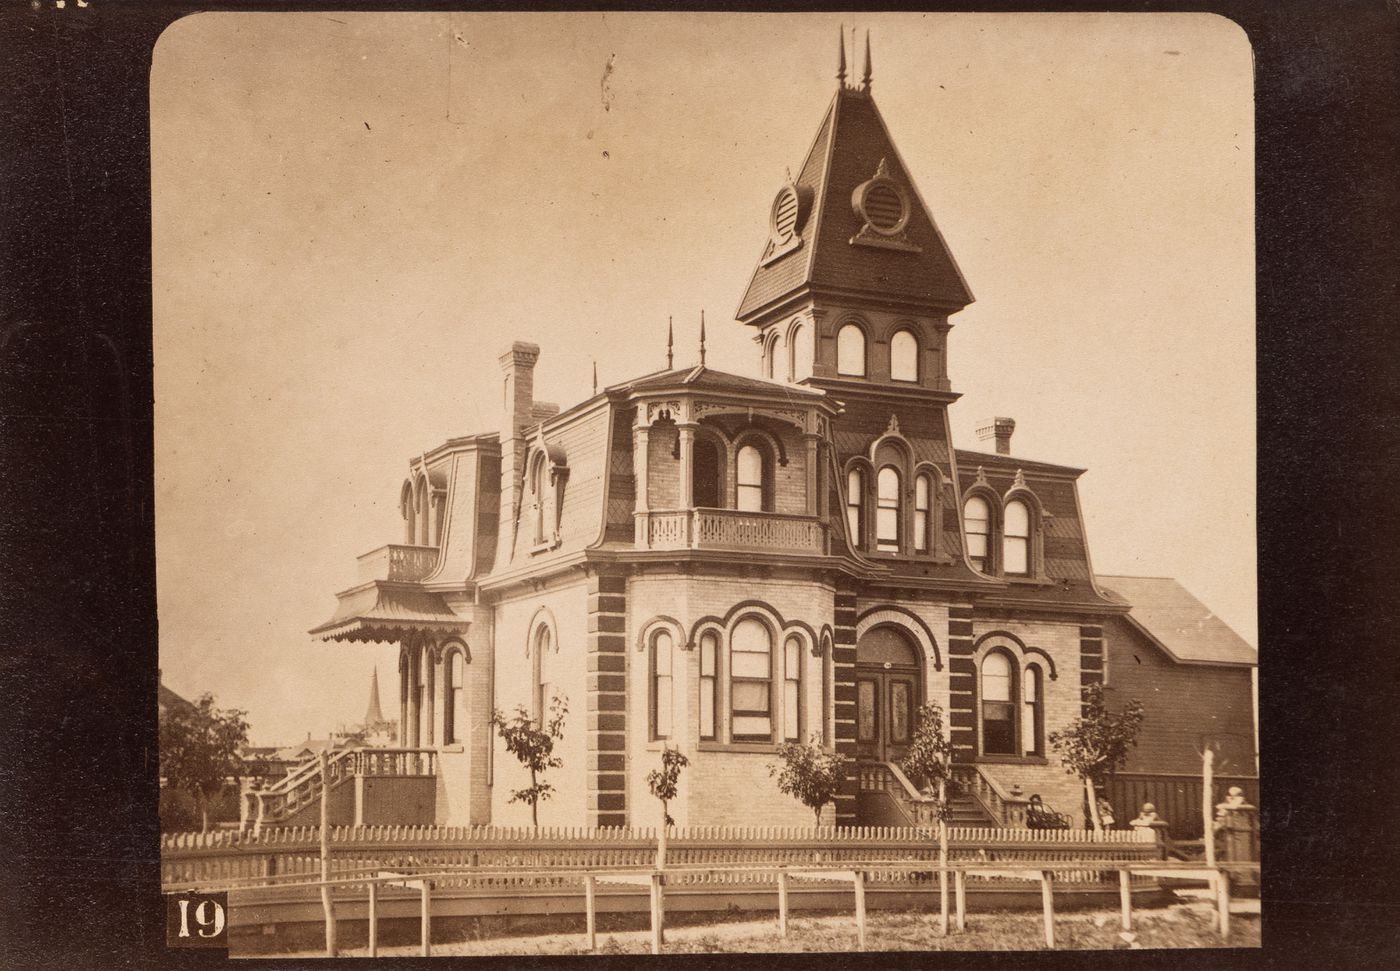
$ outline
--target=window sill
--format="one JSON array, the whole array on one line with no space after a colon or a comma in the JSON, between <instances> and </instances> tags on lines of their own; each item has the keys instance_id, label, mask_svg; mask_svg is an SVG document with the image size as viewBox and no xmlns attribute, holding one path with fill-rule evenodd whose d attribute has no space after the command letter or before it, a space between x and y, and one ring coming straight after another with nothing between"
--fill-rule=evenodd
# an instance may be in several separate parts
<instances>
[{"instance_id":1,"label":"window sill","mask_svg":"<svg viewBox=\"0 0 1400 971\"><path fill-rule=\"evenodd\" d=\"M1026 586L1046 587L1055 585L1055 581L1041 577L1021 575L1002 575L1001 578L1012 584Z\"/></svg>"},{"instance_id":2,"label":"window sill","mask_svg":"<svg viewBox=\"0 0 1400 971\"><path fill-rule=\"evenodd\" d=\"M465 751L465 746L461 743L451 743L453 744L444 745L439 748L439 751L443 753L461 753Z\"/></svg>"},{"instance_id":3,"label":"window sill","mask_svg":"<svg viewBox=\"0 0 1400 971\"><path fill-rule=\"evenodd\" d=\"M975 758L975 762L981 764L1035 765L1048 765L1049 761L1046 757L1040 756L988 755L980 755Z\"/></svg>"},{"instance_id":4,"label":"window sill","mask_svg":"<svg viewBox=\"0 0 1400 971\"><path fill-rule=\"evenodd\" d=\"M698 751L705 752L746 753L759 754L776 754L780 743L760 742L733 742L727 743L715 741L701 741L698 746Z\"/></svg>"}]
</instances>

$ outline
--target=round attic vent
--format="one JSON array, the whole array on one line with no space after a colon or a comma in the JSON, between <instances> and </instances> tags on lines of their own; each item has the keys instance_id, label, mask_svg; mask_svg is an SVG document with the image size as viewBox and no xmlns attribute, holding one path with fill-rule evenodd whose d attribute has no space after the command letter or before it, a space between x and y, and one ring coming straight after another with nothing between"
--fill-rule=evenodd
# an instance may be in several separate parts
<instances>
[{"instance_id":1,"label":"round attic vent","mask_svg":"<svg viewBox=\"0 0 1400 971\"><path fill-rule=\"evenodd\" d=\"M886 162L882 160L875 176L869 180L857 186L852 196L853 209L863 219L868 229L882 236L897 236L906 228L910 215L910 208L907 194L901 185L889 176Z\"/></svg>"},{"instance_id":2,"label":"round attic vent","mask_svg":"<svg viewBox=\"0 0 1400 971\"><path fill-rule=\"evenodd\" d=\"M800 210L799 196L794 186L786 185L778 193L773 204L771 214L771 230L773 240L780 244L789 242L795 235Z\"/></svg>"}]
</instances>

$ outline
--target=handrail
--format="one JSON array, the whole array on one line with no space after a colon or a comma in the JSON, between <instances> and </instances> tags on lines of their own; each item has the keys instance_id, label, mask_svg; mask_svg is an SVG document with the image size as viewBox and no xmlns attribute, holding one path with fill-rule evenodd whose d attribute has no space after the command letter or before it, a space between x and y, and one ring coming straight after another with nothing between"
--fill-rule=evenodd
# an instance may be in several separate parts
<instances>
[{"instance_id":1,"label":"handrail","mask_svg":"<svg viewBox=\"0 0 1400 971\"><path fill-rule=\"evenodd\" d=\"M252 831L257 834L265 827L294 813L310 802L325 785L333 786L350 777L361 775L403 776L436 774L436 753L434 749L412 748L380 748L369 746L357 746L336 750L329 755L326 766L326 778L322 778L319 757L308 761L269 788L246 791L244 795L253 799L251 804L245 800L241 810L249 812L242 817L245 827L251 821Z\"/></svg>"},{"instance_id":2,"label":"handrail","mask_svg":"<svg viewBox=\"0 0 1400 971\"><path fill-rule=\"evenodd\" d=\"M954 767L954 776L1000 825L1013 828L1026 827L1029 798L1015 795L1008 791L980 765L963 763Z\"/></svg>"}]
</instances>

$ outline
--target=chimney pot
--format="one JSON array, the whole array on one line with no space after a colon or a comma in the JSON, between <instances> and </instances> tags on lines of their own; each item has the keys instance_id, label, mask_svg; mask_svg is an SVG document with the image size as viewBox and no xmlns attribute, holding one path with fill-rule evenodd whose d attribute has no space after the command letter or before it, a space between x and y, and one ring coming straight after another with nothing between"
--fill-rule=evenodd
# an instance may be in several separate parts
<instances>
[{"instance_id":1,"label":"chimney pot","mask_svg":"<svg viewBox=\"0 0 1400 971\"><path fill-rule=\"evenodd\" d=\"M994 440L996 454L1003 455L1010 455L1010 440L1015 428L1015 421L1008 417L995 417L980 421L975 429L979 442L986 442Z\"/></svg>"}]
</instances>

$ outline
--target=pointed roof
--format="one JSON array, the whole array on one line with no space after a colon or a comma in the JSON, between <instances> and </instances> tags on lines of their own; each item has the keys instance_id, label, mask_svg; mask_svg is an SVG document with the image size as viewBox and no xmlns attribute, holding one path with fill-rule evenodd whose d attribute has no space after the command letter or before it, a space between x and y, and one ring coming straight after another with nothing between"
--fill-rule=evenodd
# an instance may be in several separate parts
<instances>
[{"instance_id":1,"label":"pointed roof","mask_svg":"<svg viewBox=\"0 0 1400 971\"><path fill-rule=\"evenodd\" d=\"M803 242L773 259L774 246L765 249L735 316L749 324L762 310L805 288L864 293L950 310L961 309L974 299L895 146L870 92L841 85L831 103L793 185L801 202L795 230ZM909 219L898 237L890 241L870 232L852 200L857 189L879 174L886 176L907 201Z\"/></svg>"},{"instance_id":2,"label":"pointed roof","mask_svg":"<svg viewBox=\"0 0 1400 971\"><path fill-rule=\"evenodd\" d=\"M1212 611L1175 580L1170 578L1096 575L1096 580L1104 593L1117 602L1132 605L1127 618L1178 663L1232 664L1253 666L1258 663L1258 652Z\"/></svg>"},{"instance_id":3,"label":"pointed roof","mask_svg":"<svg viewBox=\"0 0 1400 971\"><path fill-rule=\"evenodd\" d=\"M379 688L376 667L373 671L368 708L363 724L367 726L373 726L381 724L385 721L380 705Z\"/></svg>"}]
</instances>

